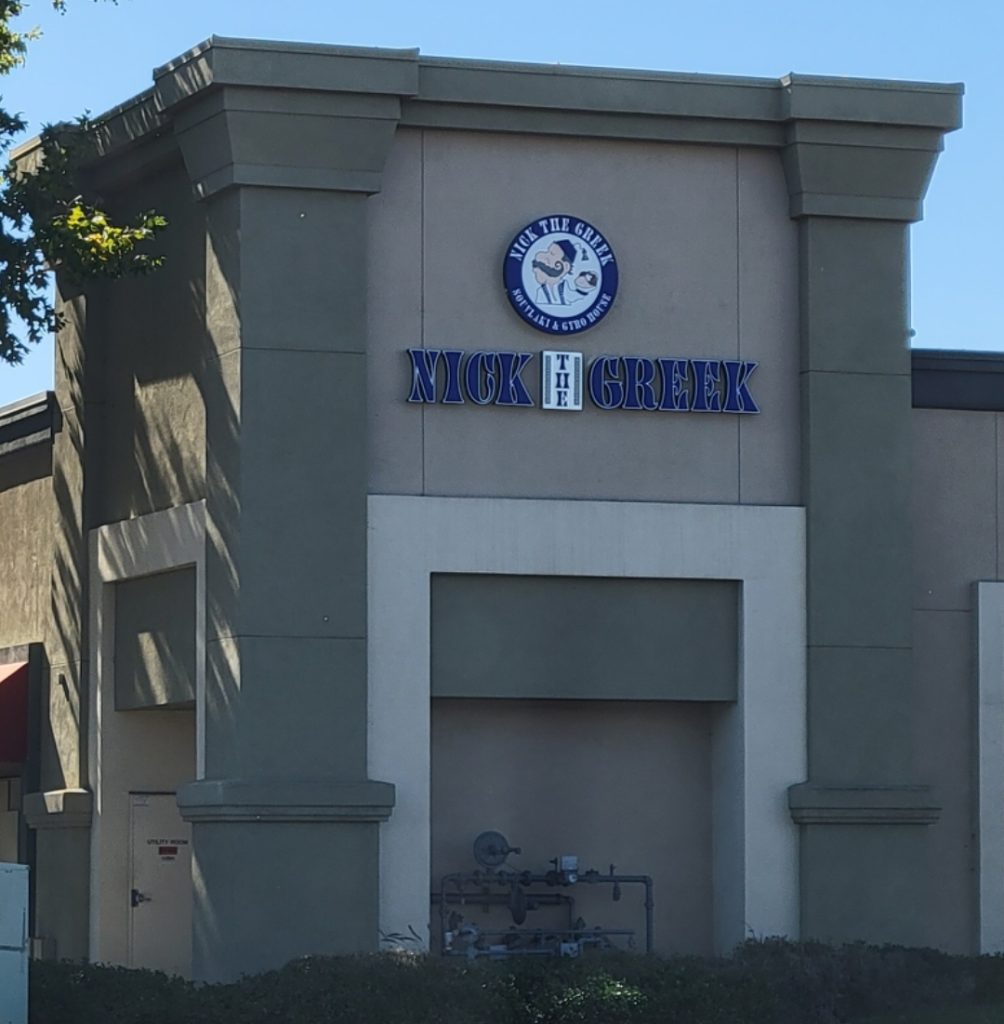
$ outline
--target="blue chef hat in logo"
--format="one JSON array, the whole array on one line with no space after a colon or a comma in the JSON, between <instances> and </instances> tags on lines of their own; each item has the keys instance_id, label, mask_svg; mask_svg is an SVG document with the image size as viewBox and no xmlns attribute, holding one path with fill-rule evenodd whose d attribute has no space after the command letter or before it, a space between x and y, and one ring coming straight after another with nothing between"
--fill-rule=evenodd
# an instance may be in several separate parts
<instances>
[{"instance_id":1,"label":"blue chef hat in logo","mask_svg":"<svg viewBox=\"0 0 1004 1024\"><path fill-rule=\"evenodd\" d=\"M575 246L569 241L564 239L558 241L555 243L562 251L570 267L573 265L576 257L576 251Z\"/></svg>"}]
</instances>

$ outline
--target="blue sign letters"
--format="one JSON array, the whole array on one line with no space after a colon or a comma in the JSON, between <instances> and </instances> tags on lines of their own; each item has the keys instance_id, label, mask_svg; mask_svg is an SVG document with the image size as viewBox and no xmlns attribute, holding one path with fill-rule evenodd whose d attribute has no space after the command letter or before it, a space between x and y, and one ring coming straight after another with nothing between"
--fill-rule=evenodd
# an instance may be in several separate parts
<instances>
[{"instance_id":1,"label":"blue sign letters","mask_svg":"<svg viewBox=\"0 0 1004 1024\"><path fill-rule=\"evenodd\" d=\"M585 376L591 402L597 409L744 414L761 412L750 391L749 382L758 365L755 361L640 357L636 356L599 356L592 361ZM417 348L407 350L411 366L409 403L494 405L528 408L536 404L522 376L535 357L530 352L445 350ZM550 408L568 408L567 404L558 401Z\"/></svg>"}]
</instances>

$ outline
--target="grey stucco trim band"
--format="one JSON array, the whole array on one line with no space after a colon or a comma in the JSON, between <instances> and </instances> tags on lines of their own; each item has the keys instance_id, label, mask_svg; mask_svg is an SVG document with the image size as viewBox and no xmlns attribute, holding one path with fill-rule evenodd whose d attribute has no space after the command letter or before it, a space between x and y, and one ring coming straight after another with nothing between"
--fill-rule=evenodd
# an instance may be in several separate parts
<instances>
[{"instance_id":1,"label":"grey stucco trim band","mask_svg":"<svg viewBox=\"0 0 1004 1024\"><path fill-rule=\"evenodd\" d=\"M914 350L912 357L912 403L914 408L929 408L986 411L1004 411L1004 365L1004 357L1001 353L936 350Z\"/></svg>"},{"instance_id":2,"label":"grey stucco trim band","mask_svg":"<svg viewBox=\"0 0 1004 1024\"><path fill-rule=\"evenodd\" d=\"M933 789L928 786L888 786L832 787L806 783L789 787L788 798L792 819L799 825L837 824L898 825L927 825L935 823L940 816L941 807L933 801Z\"/></svg>"},{"instance_id":3,"label":"grey stucco trim band","mask_svg":"<svg viewBox=\"0 0 1004 1024\"><path fill-rule=\"evenodd\" d=\"M51 442L58 423L58 412L53 391L48 391L19 401L6 406L0 410L0 456L37 444Z\"/></svg>"},{"instance_id":4,"label":"grey stucco trim band","mask_svg":"<svg viewBox=\"0 0 1004 1024\"><path fill-rule=\"evenodd\" d=\"M203 780L185 785L178 789L177 800L183 819L193 822L382 822L389 818L395 802L395 787L388 783L373 781L343 782L304 780L275 781L233 780Z\"/></svg>"}]
</instances>

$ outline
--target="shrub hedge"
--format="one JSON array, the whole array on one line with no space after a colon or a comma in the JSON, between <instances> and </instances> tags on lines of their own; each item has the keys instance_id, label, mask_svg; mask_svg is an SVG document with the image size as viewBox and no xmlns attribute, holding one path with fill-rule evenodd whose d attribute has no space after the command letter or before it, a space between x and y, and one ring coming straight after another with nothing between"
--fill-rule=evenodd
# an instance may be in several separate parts
<instances>
[{"instance_id":1,"label":"shrub hedge","mask_svg":"<svg viewBox=\"0 0 1004 1024\"><path fill-rule=\"evenodd\" d=\"M820 944L768 940L747 942L727 959L598 955L575 960L458 961L403 954L302 959L277 970L226 984L200 986L154 972L69 963L33 962L30 979L30 1024L832 1024L916 1009L1004 1002L1004 957L958 957L930 950L854 945L836 948Z\"/></svg>"}]
</instances>

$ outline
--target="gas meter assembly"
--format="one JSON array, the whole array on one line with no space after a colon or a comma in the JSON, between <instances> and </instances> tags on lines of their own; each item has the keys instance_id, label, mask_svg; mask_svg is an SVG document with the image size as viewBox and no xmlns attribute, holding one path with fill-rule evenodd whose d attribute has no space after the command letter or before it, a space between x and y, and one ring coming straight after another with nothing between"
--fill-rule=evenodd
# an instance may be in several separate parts
<instances>
[{"instance_id":1,"label":"gas meter assembly","mask_svg":"<svg viewBox=\"0 0 1004 1024\"><path fill-rule=\"evenodd\" d=\"M442 955L450 956L503 958L513 956L578 956L587 950L635 949L635 929L591 927L576 913L575 890L581 886L609 885L613 902L621 901L623 884L644 886L645 952L653 952L653 884L650 876L617 874L612 863L606 873L593 869L581 871L576 855L561 855L551 859L549 871L535 872L505 867L509 856L522 854L519 847L511 847L501 832L487 831L476 836L472 851L479 868L471 872L450 873L442 876L438 890L432 894L433 904L438 904ZM512 924L492 929L482 928L465 919L460 907L477 907L483 914L508 912ZM564 912L565 926L557 928L535 926L526 922L532 913L547 908L558 908Z\"/></svg>"}]
</instances>

